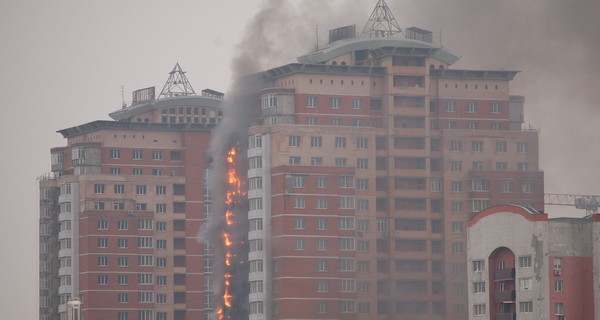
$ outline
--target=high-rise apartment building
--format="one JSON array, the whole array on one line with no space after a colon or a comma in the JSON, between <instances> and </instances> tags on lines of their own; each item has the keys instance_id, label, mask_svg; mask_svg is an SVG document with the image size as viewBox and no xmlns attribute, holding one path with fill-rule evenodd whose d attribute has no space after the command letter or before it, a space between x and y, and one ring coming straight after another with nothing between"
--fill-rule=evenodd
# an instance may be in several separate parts
<instances>
[{"instance_id":1,"label":"high-rise apartment building","mask_svg":"<svg viewBox=\"0 0 600 320\"><path fill-rule=\"evenodd\" d=\"M490 319L503 320L526 319L548 319L557 320L574 319L591 320L600 318L596 311L599 303L597 287L599 283L598 276L600 249L594 238L599 232L600 215L595 214L582 218L559 218L549 219L547 215L528 207L513 205L499 205L484 210L476 214L468 223L468 265L469 319Z\"/></svg>"},{"instance_id":2,"label":"high-rise apartment building","mask_svg":"<svg viewBox=\"0 0 600 320\"><path fill-rule=\"evenodd\" d=\"M510 95L509 83L518 72L502 70L460 70L450 68L459 58L455 53L431 43L431 32L417 28L407 28L405 37L390 37L394 30L365 30L362 37L354 37L354 26L331 30L331 41L327 47L299 58L298 62L268 70L258 75L264 83L261 95L261 116L250 129L249 159L250 279L265 282L264 290L250 295L251 319L463 319L467 317L466 223L474 213L496 204L515 203L543 209L543 174L538 167L538 132L522 129L524 97Z\"/></svg>"},{"instance_id":3,"label":"high-rise apartment building","mask_svg":"<svg viewBox=\"0 0 600 320\"><path fill-rule=\"evenodd\" d=\"M199 97L189 88L176 88L166 86L160 99L154 100L154 87L135 91L132 105L110 115L115 121L96 121L59 131L67 140L67 146L51 149L53 175L42 178L40 185L40 320L65 320L67 316L67 302L71 296L81 298L81 314L83 319L147 320L202 319L212 308L212 250L210 244L201 244L196 240L200 227L210 213L211 199L206 180L211 160L208 150L211 137L211 129L221 122L223 94L205 89ZM184 76L177 65L168 84L187 84L186 80L170 80Z\"/></svg>"},{"instance_id":4,"label":"high-rise apartment building","mask_svg":"<svg viewBox=\"0 0 600 320\"><path fill-rule=\"evenodd\" d=\"M538 131L522 129L524 98L510 94L509 83L518 72L502 70L460 70L450 68L460 56L432 43L432 33L415 27L406 29L402 38L399 28L382 29L378 17L391 17L385 2L381 0L361 37L356 37L354 26L331 30L329 46L299 58L297 62L265 71L247 79L260 82L256 105L257 117L248 131L247 167L248 225L248 319L465 319L468 313L466 222L478 211L497 204L512 203L543 209L543 174L538 167ZM41 180L40 257L40 315L43 320L64 320L68 297L80 297L83 319L153 320L206 318L215 306L212 245L198 244L196 236L211 210L211 198L205 183L211 160L208 150L212 128L221 122L222 95L209 90L199 97L175 78L162 91L168 93L155 99L151 88L135 91L133 105L111 114L114 121L96 121L60 131L67 140L67 146L52 149L52 176ZM183 74L177 66L171 77Z\"/></svg>"}]
</instances>

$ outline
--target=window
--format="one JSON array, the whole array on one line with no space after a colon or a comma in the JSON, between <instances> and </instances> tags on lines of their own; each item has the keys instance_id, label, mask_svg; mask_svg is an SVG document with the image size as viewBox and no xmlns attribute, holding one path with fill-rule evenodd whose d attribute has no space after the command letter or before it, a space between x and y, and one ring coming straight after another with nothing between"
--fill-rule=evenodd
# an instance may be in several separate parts
<instances>
[{"instance_id":1,"label":"window","mask_svg":"<svg viewBox=\"0 0 600 320\"><path fill-rule=\"evenodd\" d=\"M305 198L303 197L294 197L294 208L299 209L304 209L305 207Z\"/></svg>"},{"instance_id":2,"label":"window","mask_svg":"<svg viewBox=\"0 0 600 320\"><path fill-rule=\"evenodd\" d=\"M118 248L128 248L128 240L130 239L118 239Z\"/></svg>"},{"instance_id":3,"label":"window","mask_svg":"<svg viewBox=\"0 0 600 320\"><path fill-rule=\"evenodd\" d=\"M167 314L169 313L165 312L157 312L156 315L157 315L156 320L167 320Z\"/></svg>"},{"instance_id":4,"label":"window","mask_svg":"<svg viewBox=\"0 0 600 320\"><path fill-rule=\"evenodd\" d=\"M354 209L355 207L355 198L352 196L338 196L338 208L341 209Z\"/></svg>"},{"instance_id":5,"label":"window","mask_svg":"<svg viewBox=\"0 0 600 320\"><path fill-rule=\"evenodd\" d=\"M319 272L327 272L328 270L328 261L326 260L317 260L317 265L316 270Z\"/></svg>"},{"instance_id":6,"label":"window","mask_svg":"<svg viewBox=\"0 0 600 320\"><path fill-rule=\"evenodd\" d=\"M342 251L351 251L355 250L355 243L354 238L340 238L339 241L339 249Z\"/></svg>"},{"instance_id":7,"label":"window","mask_svg":"<svg viewBox=\"0 0 600 320\"><path fill-rule=\"evenodd\" d=\"M358 159L357 160L357 169L362 170L367 170L368 168L368 159L360 158Z\"/></svg>"},{"instance_id":8,"label":"window","mask_svg":"<svg viewBox=\"0 0 600 320\"><path fill-rule=\"evenodd\" d=\"M496 162L496 170L499 171L506 171L507 169L507 162Z\"/></svg>"},{"instance_id":9,"label":"window","mask_svg":"<svg viewBox=\"0 0 600 320\"><path fill-rule=\"evenodd\" d=\"M452 222L452 232L455 233L463 233L463 231L464 227L463 222Z\"/></svg>"},{"instance_id":10,"label":"window","mask_svg":"<svg viewBox=\"0 0 600 320\"><path fill-rule=\"evenodd\" d=\"M128 285L128 275L118 275L117 279L118 281L118 285Z\"/></svg>"},{"instance_id":11,"label":"window","mask_svg":"<svg viewBox=\"0 0 600 320\"><path fill-rule=\"evenodd\" d=\"M342 230L354 230L354 218L352 217L339 217L339 229Z\"/></svg>"},{"instance_id":12,"label":"window","mask_svg":"<svg viewBox=\"0 0 600 320\"><path fill-rule=\"evenodd\" d=\"M100 256L99 258L98 256L98 266L100 267L104 267L108 266L108 257L104 256Z\"/></svg>"},{"instance_id":13,"label":"window","mask_svg":"<svg viewBox=\"0 0 600 320\"><path fill-rule=\"evenodd\" d=\"M344 137L336 137L335 140L335 147L338 148L346 148L346 138Z\"/></svg>"},{"instance_id":14,"label":"window","mask_svg":"<svg viewBox=\"0 0 600 320\"><path fill-rule=\"evenodd\" d=\"M166 195L166 186L156 186L156 194L159 195Z\"/></svg>"},{"instance_id":15,"label":"window","mask_svg":"<svg viewBox=\"0 0 600 320\"><path fill-rule=\"evenodd\" d=\"M249 165L249 169L255 169L262 168L262 157L250 157L248 160Z\"/></svg>"},{"instance_id":16,"label":"window","mask_svg":"<svg viewBox=\"0 0 600 320\"><path fill-rule=\"evenodd\" d=\"M533 305L532 301L521 301L523 302L519 302L519 311L522 313L529 313L533 312Z\"/></svg>"},{"instance_id":17,"label":"window","mask_svg":"<svg viewBox=\"0 0 600 320\"><path fill-rule=\"evenodd\" d=\"M491 112L494 113L501 113L501 103L499 102L492 102L491 107Z\"/></svg>"},{"instance_id":18,"label":"window","mask_svg":"<svg viewBox=\"0 0 600 320\"><path fill-rule=\"evenodd\" d=\"M475 152L483 152L484 148L483 141L472 141L472 151Z\"/></svg>"},{"instance_id":19,"label":"window","mask_svg":"<svg viewBox=\"0 0 600 320\"><path fill-rule=\"evenodd\" d=\"M147 194L147 186L145 185L136 185L136 194L141 195Z\"/></svg>"},{"instance_id":20,"label":"window","mask_svg":"<svg viewBox=\"0 0 600 320\"><path fill-rule=\"evenodd\" d=\"M338 176L338 187L341 188L353 188L354 186L354 176L350 175L342 175Z\"/></svg>"},{"instance_id":21,"label":"window","mask_svg":"<svg viewBox=\"0 0 600 320\"><path fill-rule=\"evenodd\" d=\"M489 199L476 199L472 200L472 212L478 212L487 208L490 206L489 203Z\"/></svg>"},{"instance_id":22,"label":"window","mask_svg":"<svg viewBox=\"0 0 600 320\"><path fill-rule=\"evenodd\" d=\"M459 172L462 171L462 162L460 161L451 161L451 171L455 172Z\"/></svg>"},{"instance_id":23,"label":"window","mask_svg":"<svg viewBox=\"0 0 600 320\"><path fill-rule=\"evenodd\" d=\"M141 291L139 292L138 293L138 302L143 303L149 303L153 302L153 294L155 294L151 291ZM152 319L151 316L146 318L148 319L146 320L150 320ZM141 316L140 319L142 319ZM142 311L144 310L139 310Z\"/></svg>"},{"instance_id":24,"label":"window","mask_svg":"<svg viewBox=\"0 0 600 320\"><path fill-rule=\"evenodd\" d=\"M528 151L528 143L521 142L517 144L517 149L519 153L527 153Z\"/></svg>"},{"instance_id":25,"label":"window","mask_svg":"<svg viewBox=\"0 0 600 320\"><path fill-rule=\"evenodd\" d=\"M143 175L143 169L141 168L133 168L132 171L133 175Z\"/></svg>"},{"instance_id":26,"label":"window","mask_svg":"<svg viewBox=\"0 0 600 320\"><path fill-rule=\"evenodd\" d=\"M357 138L357 148L360 149L368 149L368 138Z\"/></svg>"},{"instance_id":27,"label":"window","mask_svg":"<svg viewBox=\"0 0 600 320\"><path fill-rule=\"evenodd\" d=\"M138 266L152 266L153 264L153 256L151 255L140 255L142 256L138 256Z\"/></svg>"},{"instance_id":28,"label":"window","mask_svg":"<svg viewBox=\"0 0 600 320\"><path fill-rule=\"evenodd\" d=\"M493 130L497 131L502 130L502 123L501 123L493 122L495 123L490 123L490 129Z\"/></svg>"},{"instance_id":29,"label":"window","mask_svg":"<svg viewBox=\"0 0 600 320\"><path fill-rule=\"evenodd\" d=\"M108 285L109 283L109 276L107 275L98 275L97 280L98 285Z\"/></svg>"},{"instance_id":30,"label":"window","mask_svg":"<svg viewBox=\"0 0 600 320\"><path fill-rule=\"evenodd\" d=\"M149 285L153 284L153 275L150 273L139 273L138 276L138 284L145 285Z\"/></svg>"},{"instance_id":31,"label":"window","mask_svg":"<svg viewBox=\"0 0 600 320\"><path fill-rule=\"evenodd\" d=\"M328 240L326 239L317 239L317 243L316 241L317 246L317 250L320 251L326 251L328 248Z\"/></svg>"},{"instance_id":32,"label":"window","mask_svg":"<svg viewBox=\"0 0 600 320\"><path fill-rule=\"evenodd\" d=\"M454 192L462 192L462 182L460 181L454 181L452 182L451 183L451 191Z\"/></svg>"},{"instance_id":33,"label":"window","mask_svg":"<svg viewBox=\"0 0 600 320\"><path fill-rule=\"evenodd\" d=\"M471 187L472 191L489 191L490 185L490 180L488 179L483 179L475 178L477 179L472 179L472 185Z\"/></svg>"},{"instance_id":34,"label":"window","mask_svg":"<svg viewBox=\"0 0 600 320\"><path fill-rule=\"evenodd\" d=\"M331 97L330 100L330 108L334 108L335 109L340 108L341 104L341 98L339 97Z\"/></svg>"},{"instance_id":35,"label":"window","mask_svg":"<svg viewBox=\"0 0 600 320\"><path fill-rule=\"evenodd\" d=\"M306 176L302 175L293 175L292 178L292 184L293 188L304 188L305 184L305 180Z\"/></svg>"},{"instance_id":36,"label":"window","mask_svg":"<svg viewBox=\"0 0 600 320\"><path fill-rule=\"evenodd\" d=\"M300 136L289 136L288 139L288 145L291 147L299 147L300 145Z\"/></svg>"},{"instance_id":37,"label":"window","mask_svg":"<svg viewBox=\"0 0 600 320\"><path fill-rule=\"evenodd\" d=\"M485 260L473 260L473 271L477 272L485 270Z\"/></svg>"},{"instance_id":38,"label":"window","mask_svg":"<svg viewBox=\"0 0 600 320\"><path fill-rule=\"evenodd\" d=\"M113 159L120 159L121 157L121 150L117 149L114 149L110 150L110 158Z\"/></svg>"},{"instance_id":39,"label":"window","mask_svg":"<svg viewBox=\"0 0 600 320\"><path fill-rule=\"evenodd\" d=\"M520 171L528 171L528 163L518 163L517 166L517 170Z\"/></svg>"},{"instance_id":40,"label":"window","mask_svg":"<svg viewBox=\"0 0 600 320\"><path fill-rule=\"evenodd\" d=\"M129 261L128 257L124 256L119 256L118 259L118 266L121 267L128 267L129 263Z\"/></svg>"},{"instance_id":41,"label":"window","mask_svg":"<svg viewBox=\"0 0 600 320\"><path fill-rule=\"evenodd\" d=\"M138 230L152 230L153 228L153 220L151 219L141 219L139 220L138 221Z\"/></svg>"},{"instance_id":42,"label":"window","mask_svg":"<svg viewBox=\"0 0 600 320\"><path fill-rule=\"evenodd\" d=\"M115 184L114 187L114 193L117 194L124 194L125 192L125 185L123 184Z\"/></svg>"},{"instance_id":43,"label":"window","mask_svg":"<svg viewBox=\"0 0 600 320\"><path fill-rule=\"evenodd\" d=\"M368 190L368 179L357 179L357 187L355 187L359 190Z\"/></svg>"},{"instance_id":44,"label":"window","mask_svg":"<svg viewBox=\"0 0 600 320\"><path fill-rule=\"evenodd\" d=\"M478 130L478 122L468 122L467 125L467 130Z\"/></svg>"},{"instance_id":45,"label":"window","mask_svg":"<svg viewBox=\"0 0 600 320\"><path fill-rule=\"evenodd\" d=\"M463 204L462 202L454 201L456 202L452 202L452 213L462 213L463 211Z\"/></svg>"},{"instance_id":46,"label":"window","mask_svg":"<svg viewBox=\"0 0 600 320\"><path fill-rule=\"evenodd\" d=\"M128 303L129 301L129 295L126 293L118 293L118 303ZM120 320L120 317L119 318Z\"/></svg>"},{"instance_id":47,"label":"window","mask_svg":"<svg viewBox=\"0 0 600 320\"><path fill-rule=\"evenodd\" d=\"M156 302L160 304L166 304L167 302L167 294L156 294Z\"/></svg>"},{"instance_id":48,"label":"window","mask_svg":"<svg viewBox=\"0 0 600 320\"><path fill-rule=\"evenodd\" d=\"M519 285L520 291L528 291L532 290L532 278L528 278L530 277L526 278L520 278L519 281Z\"/></svg>"},{"instance_id":49,"label":"window","mask_svg":"<svg viewBox=\"0 0 600 320\"><path fill-rule=\"evenodd\" d=\"M553 264L554 270L562 270L562 263L563 265L562 257L554 257L554 262Z\"/></svg>"},{"instance_id":50,"label":"window","mask_svg":"<svg viewBox=\"0 0 600 320\"><path fill-rule=\"evenodd\" d=\"M327 209L327 198L317 198L316 201L316 209Z\"/></svg>"},{"instance_id":51,"label":"window","mask_svg":"<svg viewBox=\"0 0 600 320\"><path fill-rule=\"evenodd\" d=\"M529 255L525 256L521 256L518 258L519 262L519 267L522 268L527 268L532 266L532 257Z\"/></svg>"},{"instance_id":52,"label":"window","mask_svg":"<svg viewBox=\"0 0 600 320\"><path fill-rule=\"evenodd\" d=\"M153 246L153 238L151 237L139 237L138 240L138 248L152 248Z\"/></svg>"},{"instance_id":53,"label":"window","mask_svg":"<svg viewBox=\"0 0 600 320\"><path fill-rule=\"evenodd\" d=\"M484 304L474 304L473 307L473 315L476 316L482 316L486 314L486 305Z\"/></svg>"},{"instance_id":54,"label":"window","mask_svg":"<svg viewBox=\"0 0 600 320\"><path fill-rule=\"evenodd\" d=\"M105 191L105 185L103 184L94 184L94 193L99 194L103 194Z\"/></svg>"},{"instance_id":55,"label":"window","mask_svg":"<svg viewBox=\"0 0 600 320\"><path fill-rule=\"evenodd\" d=\"M159 267L166 267L167 265L167 258L162 257L158 257L156 260L156 266Z\"/></svg>"},{"instance_id":56,"label":"window","mask_svg":"<svg viewBox=\"0 0 600 320\"><path fill-rule=\"evenodd\" d=\"M353 300L340 300L339 303L339 311L342 313L354 313L355 311L355 301Z\"/></svg>"},{"instance_id":57,"label":"window","mask_svg":"<svg viewBox=\"0 0 600 320\"><path fill-rule=\"evenodd\" d=\"M367 199L358 199L357 202L357 209L361 211L368 211L369 209L369 200Z\"/></svg>"},{"instance_id":58,"label":"window","mask_svg":"<svg viewBox=\"0 0 600 320\"><path fill-rule=\"evenodd\" d=\"M472 170L478 170L476 171L483 170L484 170L484 163L481 161L473 161L472 164Z\"/></svg>"},{"instance_id":59,"label":"window","mask_svg":"<svg viewBox=\"0 0 600 320\"><path fill-rule=\"evenodd\" d=\"M311 157L311 165L314 166L321 166L323 163L323 158L321 157Z\"/></svg>"},{"instance_id":60,"label":"window","mask_svg":"<svg viewBox=\"0 0 600 320\"><path fill-rule=\"evenodd\" d=\"M322 147L322 137L320 136L312 136L311 139L311 147Z\"/></svg>"},{"instance_id":61,"label":"window","mask_svg":"<svg viewBox=\"0 0 600 320\"><path fill-rule=\"evenodd\" d=\"M143 158L143 150L133 150L133 152L132 156L133 160L142 160Z\"/></svg>"},{"instance_id":62,"label":"window","mask_svg":"<svg viewBox=\"0 0 600 320\"><path fill-rule=\"evenodd\" d=\"M97 229L100 230L108 230L108 221L106 220L98 220L97 223Z\"/></svg>"},{"instance_id":63,"label":"window","mask_svg":"<svg viewBox=\"0 0 600 320\"><path fill-rule=\"evenodd\" d=\"M363 99L361 98L353 98L352 101L352 109L362 109L363 107Z\"/></svg>"},{"instance_id":64,"label":"window","mask_svg":"<svg viewBox=\"0 0 600 320\"><path fill-rule=\"evenodd\" d=\"M306 99L306 106L312 108L318 107L317 106L317 96L307 96Z\"/></svg>"},{"instance_id":65,"label":"window","mask_svg":"<svg viewBox=\"0 0 600 320\"><path fill-rule=\"evenodd\" d=\"M504 153L507 152L507 142L501 141L503 142L496 142L496 152L500 153Z\"/></svg>"},{"instance_id":66,"label":"window","mask_svg":"<svg viewBox=\"0 0 600 320\"><path fill-rule=\"evenodd\" d=\"M111 169L111 174L114 175L120 175L121 173L121 168L113 167Z\"/></svg>"},{"instance_id":67,"label":"window","mask_svg":"<svg viewBox=\"0 0 600 320\"><path fill-rule=\"evenodd\" d=\"M163 239L158 239L160 240L156 240L156 248L159 249L167 249L167 240Z\"/></svg>"},{"instance_id":68,"label":"window","mask_svg":"<svg viewBox=\"0 0 600 320\"><path fill-rule=\"evenodd\" d=\"M523 181L522 184L522 192L525 193L532 193L533 191L533 181Z\"/></svg>"},{"instance_id":69,"label":"window","mask_svg":"<svg viewBox=\"0 0 600 320\"><path fill-rule=\"evenodd\" d=\"M289 159L289 165L300 165L300 163L301 157L297 156L290 156Z\"/></svg>"},{"instance_id":70,"label":"window","mask_svg":"<svg viewBox=\"0 0 600 320\"><path fill-rule=\"evenodd\" d=\"M478 103L476 102L468 102L467 105L467 112L470 113L476 113L478 108Z\"/></svg>"},{"instance_id":71,"label":"window","mask_svg":"<svg viewBox=\"0 0 600 320\"><path fill-rule=\"evenodd\" d=\"M351 272L355 271L355 260L352 258L340 258L339 261L339 271L345 272L346 271Z\"/></svg>"},{"instance_id":72,"label":"window","mask_svg":"<svg viewBox=\"0 0 600 320\"><path fill-rule=\"evenodd\" d=\"M555 303L555 314L558 315L563 315L564 313L564 304L562 303Z\"/></svg>"},{"instance_id":73,"label":"window","mask_svg":"<svg viewBox=\"0 0 600 320\"><path fill-rule=\"evenodd\" d=\"M342 119L340 118L331 118L330 121L331 125L334 126L341 126L342 124Z\"/></svg>"},{"instance_id":74,"label":"window","mask_svg":"<svg viewBox=\"0 0 600 320\"><path fill-rule=\"evenodd\" d=\"M163 151L157 150L153 150L152 155L152 160L163 160Z\"/></svg>"},{"instance_id":75,"label":"window","mask_svg":"<svg viewBox=\"0 0 600 320\"><path fill-rule=\"evenodd\" d=\"M504 193L512 193L512 182L510 181L502 181L501 188L501 192Z\"/></svg>"},{"instance_id":76,"label":"window","mask_svg":"<svg viewBox=\"0 0 600 320\"><path fill-rule=\"evenodd\" d=\"M316 230L327 230L327 219L325 218L318 218L316 221Z\"/></svg>"},{"instance_id":77,"label":"window","mask_svg":"<svg viewBox=\"0 0 600 320\"><path fill-rule=\"evenodd\" d=\"M450 150L456 152L462 151L462 141L451 141Z\"/></svg>"},{"instance_id":78,"label":"window","mask_svg":"<svg viewBox=\"0 0 600 320\"><path fill-rule=\"evenodd\" d=\"M455 121L447 121L446 124L446 129L457 129L457 122Z\"/></svg>"},{"instance_id":79,"label":"window","mask_svg":"<svg viewBox=\"0 0 600 320\"><path fill-rule=\"evenodd\" d=\"M167 205L163 203L158 203L157 205L156 203L156 208L155 212L158 213L166 213L167 211Z\"/></svg>"},{"instance_id":80,"label":"window","mask_svg":"<svg viewBox=\"0 0 600 320\"><path fill-rule=\"evenodd\" d=\"M295 239L294 242L294 250L305 250L305 240L303 239Z\"/></svg>"},{"instance_id":81,"label":"window","mask_svg":"<svg viewBox=\"0 0 600 320\"><path fill-rule=\"evenodd\" d=\"M295 218L294 223L294 229L298 230L302 230L306 229L306 219L304 218Z\"/></svg>"},{"instance_id":82,"label":"window","mask_svg":"<svg viewBox=\"0 0 600 320\"><path fill-rule=\"evenodd\" d=\"M461 242L454 242L456 243L452 243L452 250L454 254L461 254L463 252L464 244Z\"/></svg>"},{"instance_id":83,"label":"window","mask_svg":"<svg viewBox=\"0 0 600 320\"><path fill-rule=\"evenodd\" d=\"M97 241L97 247L100 248L108 248L108 238L99 238Z\"/></svg>"},{"instance_id":84,"label":"window","mask_svg":"<svg viewBox=\"0 0 600 320\"><path fill-rule=\"evenodd\" d=\"M345 158L335 158L335 166L339 167L343 167L347 166L347 159Z\"/></svg>"},{"instance_id":85,"label":"window","mask_svg":"<svg viewBox=\"0 0 600 320\"><path fill-rule=\"evenodd\" d=\"M486 293L485 282L481 281L482 282L474 282L473 285L473 292L476 293Z\"/></svg>"},{"instance_id":86,"label":"window","mask_svg":"<svg viewBox=\"0 0 600 320\"><path fill-rule=\"evenodd\" d=\"M317 189L318 188L326 188L327 186L327 178L322 176L317 176L315 180Z\"/></svg>"},{"instance_id":87,"label":"window","mask_svg":"<svg viewBox=\"0 0 600 320\"><path fill-rule=\"evenodd\" d=\"M456 110L456 101L448 101L446 105L446 112L455 112Z\"/></svg>"}]
</instances>

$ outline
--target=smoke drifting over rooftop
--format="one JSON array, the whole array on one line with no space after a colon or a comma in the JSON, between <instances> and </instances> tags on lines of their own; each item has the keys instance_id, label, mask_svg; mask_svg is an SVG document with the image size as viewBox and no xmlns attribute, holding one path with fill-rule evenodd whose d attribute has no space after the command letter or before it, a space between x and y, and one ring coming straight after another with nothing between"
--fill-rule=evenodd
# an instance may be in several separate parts
<instances>
[{"instance_id":1,"label":"smoke drifting over rooftop","mask_svg":"<svg viewBox=\"0 0 600 320\"><path fill-rule=\"evenodd\" d=\"M450 2L438 0L424 2L412 0L408 1L393 0L388 2L394 11L401 25L416 25L442 34L443 45L464 56L454 68L492 69L502 68L522 71L512 83L513 91L526 97L527 120L535 127L541 129L541 169L546 171L546 192L596 194L600 193L597 181L598 175L589 173L597 171L595 160L600 154L600 141L596 127L600 114L598 103L600 99L598 73L600 69L596 56L600 49L600 18L600 2L591 0L561 1L557 0L524 2L515 0L501 1L491 1L459 0Z\"/></svg>"}]
</instances>

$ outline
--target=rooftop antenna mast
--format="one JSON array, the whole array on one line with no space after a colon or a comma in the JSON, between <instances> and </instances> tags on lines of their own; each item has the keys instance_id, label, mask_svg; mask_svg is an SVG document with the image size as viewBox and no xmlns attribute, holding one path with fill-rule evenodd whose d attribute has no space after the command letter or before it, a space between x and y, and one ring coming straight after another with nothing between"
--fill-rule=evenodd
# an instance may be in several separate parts
<instances>
[{"instance_id":1,"label":"rooftop antenna mast","mask_svg":"<svg viewBox=\"0 0 600 320\"><path fill-rule=\"evenodd\" d=\"M318 25L319 24L315 25L315 30L316 40L315 47L315 51L318 51L319 50L319 46L318 29Z\"/></svg>"},{"instance_id":2,"label":"rooftop antenna mast","mask_svg":"<svg viewBox=\"0 0 600 320\"><path fill-rule=\"evenodd\" d=\"M370 17L365 26L361 34L366 36L373 37L391 37L398 33L404 34L403 33L397 21L393 15L391 11L384 0L378 0L378 2Z\"/></svg>"},{"instance_id":3,"label":"rooftop antenna mast","mask_svg":"<svg viewBox=\"0 0 600 320\"><path fill-rule=\"evenodd\" d=\"M178 62L170 73L170 75L161 92L158 98L162 98L179 96L196 95L194 90L185 75L185 73L180 66Z\"/></svg>"}]
</instances>

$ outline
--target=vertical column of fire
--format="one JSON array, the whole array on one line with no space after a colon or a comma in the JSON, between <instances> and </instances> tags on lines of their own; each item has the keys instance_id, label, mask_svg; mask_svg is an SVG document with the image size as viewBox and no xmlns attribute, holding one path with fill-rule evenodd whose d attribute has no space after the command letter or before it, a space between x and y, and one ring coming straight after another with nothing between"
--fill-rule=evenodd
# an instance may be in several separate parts
<instances>
[{"instance_id":1,"label":"vertical column of fire","mask_svg":"<svg viewBox=\"0 0 600 320\"><path fill-rule=\"evenodd\" d=\"M221 305L217 312L218 320L228 319L232 319L232 312L236 298L234 294L236 287L233 282L236 280L245 282L245 279L235 279L241 264L245 263L243 255L239 255L244 246L244 239L239 236L241 227L237 225L239 220L236 216L236 209L240 209L241 204L244 200L245 194L242 190L242 184L238 173L237 158L237 147L233 147L227 152L226 163L227 178L226 189L226 196L224 200L225 218L224 229L222 233L224 251L224 263L225 269L223 275L223 292Z\"/></svg>"}]
</instances>

